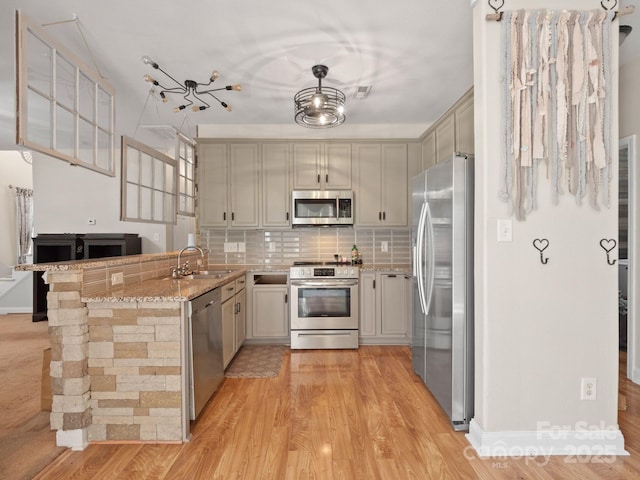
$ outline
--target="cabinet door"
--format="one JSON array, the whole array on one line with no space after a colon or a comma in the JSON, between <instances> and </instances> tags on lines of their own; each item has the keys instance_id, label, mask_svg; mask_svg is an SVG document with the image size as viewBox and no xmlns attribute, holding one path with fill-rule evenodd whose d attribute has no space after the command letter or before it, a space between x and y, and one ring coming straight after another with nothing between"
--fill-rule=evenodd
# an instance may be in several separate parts
<instances>
[{"instance_id":1,"label":"cabinet door","mask_svg":"<svg viewBox=\"0 0 640 480\"><path fill-rule=\"evenodd\" d=\"M290 207L291 203L290 186L290 154L289 145L285 144L264 144L262 148L263 157L262 160L262 187L263 185L262 224L265 227L288 227L290 224Z\"/></svg>"},{"instance_id":2,"label":"cabinet door","mask_svg":"<svg viewBox=\"0 0 640 480\"><path fill-rule=\"evenodd\" d=\"M436 164L436 137L435 130L433 130L428 133L422 142L422 169L424 170Z\"/></svg>"},{"instance_id":3,"label":"cabinet door","mask_svg":"<svg viewBox=\"0 0 640 480\"><path fill-rule=\"evenodd\" d=\"M396 336L405 337L407 336L409 320L406 301L407 296L406 291L407 287L407 283L404 275L388 274L380 274L380 300L381 334L384 336Z\"/></svg>"},{"instance_id":4,"label":"cabinet door","mask_svg":"<svg viewBox=\"0 0 640 480\"><path fill-rule=\"evenodd\" d=\"M382 219L381 201L382 195L381 186L382 182L381 161L381 151L380 144L362 144L360 145L354 145L354 168L356 189L354 197L355 207L355 221L357 226L379 226Z\"/></svg>"},{"instance_id":5,"label":"cabinet door","mask_svg":"<svg viewBox=\"0 0 640 480\"><path fill-rule=\"evenodd\" d=\"M230 193L231 227L259 227L259 200L260 196L259 181L260 165L257 144L231 144L230 149Z\"/></svg>"},{"instance_id":6,"label":"cabinet door","mask_svg":"<svg viewBox=\"0 0 640 480\"><path fill-rule=\"evenodd\" d=\"M408 177L407 144L386 144L381 147L382 155L382 173L381 177L382 185L381 189L382 195L382 221L381 225L388 226L406 226L408 219L408 206L409 202L408 189Z\"/></svg>"},{"instance_id":7,"label":"cabinet door","mask_svg":"<svg viewBox=\"0 0 640 480\"><path fill-rule=\"evenodd\" d=\"M441 120L435 130L436 134L437 162L439 162L452 157L455 149L454 144L455 146L454 138L455 126L454 115L451 114Z\"/></svg>"},{"instance_id":8,"label":"cabinet door","mask_svg":"<svg viewBox=\"0 0 640 480\"><path fill-rule=\"evenodd\" d=\"M293 189L321 189L321 175L320 171L321 161L321 145L315 143L293 144Z\"/></svg>"},{"instance_id":9,"label":"cabinet door","mask_svg":"<svg viewBox=\"0 0 640 480\"><path fill-rule=\"evenodd\" d=\"M254 286L252 290L252 329L254 338L287 337L290 335L288 313L288 286Z\"/></svg>"},{"instance_id":10,"label":"cabinet door","mask_svg":"<svg viewBox=\"0 0 640 480\"><path fill-rule=\"evenodd\" d=\"M464 100L463 100L455 111L455 129L456 151L463 153L474 153L474 98L472 93Z\"/></svg>"},{"instance_id":11,"label":"cabinet door","mask_svg":"<svg viewBox=\"0 0 640 480\"><path fill-rule=\"evenodd\" d=\"M325 149L325 166L323 175L321 178L325 189L340 190L349 190L352 188L351 173L351 144L334 144L328 143Z\"/></svg>"},{"instance_id":12,"label":"cabinet door","mask_svg":"<svg viewBox=\"0 0 640 480\"><path fill-rule=\"evenodd\" d=\"M209 227L227 227L228 184L227 158L228 150L226 144L198 144L198 198L199 220L200 226Z\"/></svg>"},{"instance_id":13,"label":"cabinet door","mask_svg":"<svg viewBox=\"0 0 640 480\"><path fill-rule=\"evenodd\" d=\"M377 332L376 325L376 292L375 288L376 284L376 273L361 273L359 284L360 288L359 292L360 296L360 319L359 336L366 337L375 336Z\"/></svg>"},{"instance_id":14,"label":"cabinet door","mask_svg":"<svg viewBox=\"0 0 640 480\"><path fill-rule=\"evenodd\" d=\"M234 311L235 303L233 297L222 303L222 340L223 360L224 368L226 368L235 354L235 319Z\"/></svg>"},{"instance_id":15,"label":"cabinet door","mask_svg":"<svg viewBox=\"0 0 640 480\"><path fill-rule=\"evenodd\" d=\"M235 353L239 350L246 337L246 290L243 289L235 295Z\"/></svg>"}]
</instances>

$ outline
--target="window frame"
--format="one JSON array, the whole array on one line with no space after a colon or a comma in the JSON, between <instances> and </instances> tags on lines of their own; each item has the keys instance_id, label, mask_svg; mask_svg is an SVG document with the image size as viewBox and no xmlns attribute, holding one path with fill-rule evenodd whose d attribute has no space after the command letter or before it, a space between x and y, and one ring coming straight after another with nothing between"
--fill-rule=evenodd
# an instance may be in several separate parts
<instances>
[{"instance_id":1,"label":"window frame","mask_svg":"<svg viewBox=\"0 0 640 480\"><path fill-rule=\"evenodd\" d=\"M42 27L20 11L16 11L16 143L75 165L79 166L110 176L115 176L115 89L97 72L46 32ZM28 47L29 41L40 41L49 51L47 71L41 88L29 80L30 53ZM29 112L29 98L31 94L32 99L48 103L48 118L40 119L31 119ZM73 78L74 85L67 85L66 96L59 84L58 71L60 58L73 69L74 73L67 75L68 79ZM72 155L58 148L63 133L58 128L62 121L58 122L58 115L67 115L68 127L72 125L73 130L67 139L69 145L67 149ZM45 132L41 134L42 139L48 135L48 145L38 138L29 128L34 126L36 120L42 122ZM88 82L93 87L92 100L86 103L82 101L83 96L82 87ZM103 110L107 110L108 119L106 121L101 117ZM85 149L82 143L88 141L93 145ZM82 158L87 156L91 157L91 162ZM48 86L49 92L44 91Z\"/></svg>"},{"instance_id":2,"label":"window frame","mask_svg":"<svg viewBox=\"0 0 640 480\"><path fill-rule=\"evenodd\" d=\"M178 132L177 134L176 159L178 162L178 170L177 174L178 186L176 211L178 215L196 217L195 205L196 199L196 164L197 160L196 153L196 142L184 135ZM182 198L191 199L191 209L181 209ZM183 156L183 146L190 151L190 155ZM189 169L189 164L191 167L191 176L188 175ZM181 171L185 172L184 176Z\"/></svg>"},{"instance_id":3,"label":"window frame","mask_svg":"<svg viewBox=\"0 0 640 480\"><path fill-rule=\"evenodd\" d=\"M120 220L125 221L177 225L177 200L178 184L177 179L178 161L144 144L126 136L122 136L121 143L121 209ZM140 155L146 155L151 157L150 182L142 183L143 170L138 163L138 182L133 182L128 179L128 173L131 167L129 158L130 150L135 150ZM166 173L166 165L172 167L173 173L170 184L165 180L161 189L156 187L155 168L155 161L160 161L163 165L162 171ZM128 215L129 206L128 197L129 185L137 189L137 216ZM161 192L163 197L167 195L173 196L170 202L163 198L162 205L162 219L156 218L155 205L153 199L155 192ZM151 190L150 213L150 219L140 214L143 207L142 195L143 189ZM167 211L168 205L172 206L171 211ZM166 189L167 184L171 186L171 190Z\"/></svg>"}]
</instances>

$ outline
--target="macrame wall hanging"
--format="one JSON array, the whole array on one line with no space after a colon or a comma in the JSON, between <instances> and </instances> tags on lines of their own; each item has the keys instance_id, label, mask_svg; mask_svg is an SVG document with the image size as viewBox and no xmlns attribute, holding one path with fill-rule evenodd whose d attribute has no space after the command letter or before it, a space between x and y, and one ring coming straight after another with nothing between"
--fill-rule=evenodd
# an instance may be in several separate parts
<instances>
[{"instance_id":1,"label":"macrame wall hanging","mask_svg":"<svg viewBox=\"0 0 640 480\"><path fill-rule=\"evenodd\" d=\"M568 193L574 196L578 204L582 204L586 197L594 208L609 205L609 185L611 177L611 24L616 12L603 10L578 11L541 9L508 11L501 13L504 72L504 84L502 112L505 125L501 199L513 205L513 212L517 219L524 220L529 212L537 208L537 179L542 172L550 182L553 204L557 204L560 194Z\"/></svg>"}]
</instances>

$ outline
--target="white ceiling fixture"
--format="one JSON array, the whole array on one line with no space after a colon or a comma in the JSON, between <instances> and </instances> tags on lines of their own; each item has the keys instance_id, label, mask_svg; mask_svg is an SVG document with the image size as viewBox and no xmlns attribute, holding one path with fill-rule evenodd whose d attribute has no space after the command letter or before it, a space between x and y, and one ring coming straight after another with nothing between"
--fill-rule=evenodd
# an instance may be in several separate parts
<instances>
[{"instance_id":1,"label":"white ceiling fixture","mask_svg":"<svg viewBox=\"0 0 640 480\"><path fill-rule=\"evenodd\" d=\"M301 90L294 96L295 119L296 123L302 126L310 128L328 128L338 126L344 123L345 119L345 109L344 107L346 98L342 91L332 87L322 87L322 79L325 78L328 72L328 67L321 65L315 65L312 69L312 73L318 80L318 86Z\"/></svg>"},{"instance_id":2,"label":"white ceiling fixture","mask_svg":"<svg viewBox=\"0 0 640 480\"><path fill-rule=\"evenodd\" d=\"M182 84L163 69L157 63L147 56L142 56L142 62L161 72L169 79L177 85L173 87L166 87L158 82L159 81L148 74L144 76L145 81L161 88L160 95L163 102L167 102L166 94L177 94L182 96L186 102L174 108L174 112L178 112L191 105L193 111L201 111L211 107L209 103L202 98L203 95L209 95L228 111L231 112L231 107L226 103L218 98L213 92L227 90L242 91L241 85L237 84L216 88L208 88L219 76L219 72L214 70L209 79L208 83L200 83L193 80L185 80Z\"/></svg>"},{"instance_id":3,"label":"white ceiling fixture","mask_svg":"<svg viewBox=\"0 0 640 480\"><path fill-rule=\"evenodd\" d=\"M361 100L366 99L369 95L371 91L372 87L371 85L366 85L368 86L360 86L356 87L356 88L353 98L357 100Z\"/></svg>"}]
</instances>

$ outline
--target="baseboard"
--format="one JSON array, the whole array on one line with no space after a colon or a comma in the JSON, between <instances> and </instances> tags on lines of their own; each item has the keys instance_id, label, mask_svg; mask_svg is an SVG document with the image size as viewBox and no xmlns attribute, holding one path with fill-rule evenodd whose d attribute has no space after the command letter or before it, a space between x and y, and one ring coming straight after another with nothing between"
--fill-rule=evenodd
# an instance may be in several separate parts
<instances>
[{"instance_id":1,"label":"baseboard","mask_svg":"<svg viewBox=\"0 0 640 480\"><path fill-rule=\"evenodd\" d=\"M23 313L27 313L32 314L33 310L32 311L32 307L0 307L0 315L12 314Z\"/></svg>"},{"instance_id":2,"label":"baseboard","mask_svg":"<svg viewBox=\"0 0 640 480\"><path fill-rule=\"evenodd\" d=\"M470 423L469 432L466 437L479 457L501 457L544 456L561 455L574 458L578 462L582 458L589 456L596 457L626 456L630 454L624 448L624 437L619 429L596 430L585 425L584 429L574 430L560 430L552 428L538 431L516 431L486 432L472 419Z\"/></svg>"}]
</instances>

